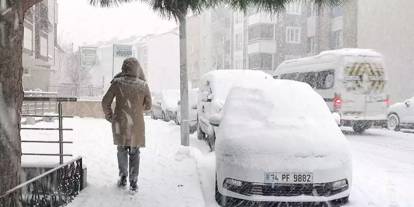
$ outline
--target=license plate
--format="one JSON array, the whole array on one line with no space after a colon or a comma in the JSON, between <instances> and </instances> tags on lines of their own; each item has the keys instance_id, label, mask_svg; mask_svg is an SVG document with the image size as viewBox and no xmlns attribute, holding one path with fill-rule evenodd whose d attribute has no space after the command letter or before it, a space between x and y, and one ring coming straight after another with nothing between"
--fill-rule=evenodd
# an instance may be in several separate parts
<instances>
[{"instance_id":1,"label":"license plate","mask_svg":"<svg viewBox=\"0 0 414 207\"><path fill-rule=\"evenodd\" d=\"M306 172L302 173L290 172L266 172L264 176L264 182L267 183L280 183L284 184L305 183L312 183L313 181L313 173Z\"/></svg>"}]
</instances>

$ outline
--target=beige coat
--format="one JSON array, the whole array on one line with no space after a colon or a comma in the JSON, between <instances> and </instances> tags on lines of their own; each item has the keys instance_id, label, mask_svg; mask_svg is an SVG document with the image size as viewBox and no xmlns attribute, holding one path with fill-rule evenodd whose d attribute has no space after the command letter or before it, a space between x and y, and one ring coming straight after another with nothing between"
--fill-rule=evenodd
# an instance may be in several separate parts
<instances>
[{"instance_id":1,"label":"beige coat","mask_svg":"<svg viewBox=\"0 0 414 207\"><path fill-rule=\"evenodd\" d=\"M150 91L138 61L134 58L129 58L124 61L122 68L122 73L118 74L113 80L110 87L102 100L102 106L106 119L112 123L112 128L114 143L115 145L126 146L134 146L145 147L145 126L143 112L151 109L151 100ZM116 103L114 113L111 107L114 98L116 99Z\"/></svg>"}]
</instances>

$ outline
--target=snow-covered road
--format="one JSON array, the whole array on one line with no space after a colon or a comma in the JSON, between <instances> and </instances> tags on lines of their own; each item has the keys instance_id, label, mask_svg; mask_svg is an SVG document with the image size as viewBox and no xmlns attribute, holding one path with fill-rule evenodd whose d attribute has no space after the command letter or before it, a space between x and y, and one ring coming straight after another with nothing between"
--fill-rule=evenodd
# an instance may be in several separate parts
<instances>
[{"instance_id":1,"label":"snow-covered road","mask_svg":"<svg viewBox=\"0 0 414 207\"><path fill-rule=\"evenodd\" d=\"M217 206L214 200L214 177L215 155L209 151L207 145L196 139L195 134L191 138L191 147L187 149L180 147L180 128L171 122L156 121L146 118L147 136L147 147L141 151L141 163L139 179L139 192L133 196L115 186L117 178L116 150L112 143L110 124L104 120L96 119L77 119L65 120L65 127L72 127L76 129L72 134L75 142L73 146L67 149L78 155L82 155L88 170L88 187L69 206L73 207L94 206L104 207L117 206L161 206L165 207L198 206ZM349 206L356 207L374 206L383 207L414 207L414 191L412 187L414 183L414 133L393 132L385 130L376 129L368 130L364 135L357 135L346 129L344 133L350 141L353 149L353 161L354 179ZM27 149L34 150L33 146L23 145L23 150ZM24 162L38 162L32 159L23 159ZM23 134L23 137L31 137L35 134Z\"/></svg>"}]
</instances>

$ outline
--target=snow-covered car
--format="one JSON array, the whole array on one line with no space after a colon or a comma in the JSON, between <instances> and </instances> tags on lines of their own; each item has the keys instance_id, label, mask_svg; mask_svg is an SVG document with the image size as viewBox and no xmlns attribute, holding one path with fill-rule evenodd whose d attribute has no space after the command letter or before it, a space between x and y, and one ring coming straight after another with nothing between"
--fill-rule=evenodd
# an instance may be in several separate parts
<instances>
[{"instance_id":1,"label":"snow-covered car","mask_svg":"<svg viewBox=\"0 0 414 207\"><path fill-rule=\"evenodd\" d=\"M151 117L151 118L156 120L159 119L164 119L164 115L161 106L161 100L159 95L153 94L152 99Z\"/></svg>"},{"instance_id":2,"label":"snow-covered car","mask_svg":"<svg viewBox=\"0 0 414 207\"><path fill-rule=\"evenodd\" d=\"M388 112L388 120L387 124L389 129L397 131L401 129L402 128L406 128L413 129L414 127L414 97L411 98L404 101L405 102L396 103L389 107Z\"/></svg>"},{"instance_id":3,"label":"snow-covered car","mask_svg":"<svg viewBox=\"0 0 414 207\"><path fill-rule=\"evenodd\" d=\"M164 119L163 120L168 122L169 121L174 120L176 119L177 109L177 104L180 99L180 91L175 89L170 89L166 90L163 90L161 93L161 107L164 115Z\"/></svg>"},{"instance_id":4,"label":"snow-covered car","mask_svg":"<svg viewBox=\"0 0 414 207\"><path fill-rule=\"evenodd\" d=\"M329 204L342 204L347 202L350 194L352 179L352 172L350 146L334 119L322 97L315 92L308 84L287 80L264 80L262 81L241 83L233 88L227 97L222 116L211 118L210 122L215 125L219 125L217 130L216 153L216 201L223 206L235 202L257 202L261 203L276 202L289 202ZM242 204L238 206L246 206Z\"/></svg>"},{"instance_id":5,"label":"snow-covered car","mask_svg":"<svg viewBox=\"0 0 414 207\"><path fill-rule=\"evenodd\" d=\"M189 114L189 119L190 133L192 133L196 131L197 127L197 103L198 89L191 89L189 92L189 107L190 105ZM177 105L177 113L176 117L175 122L177 125L180 125L181 118L180 105L180 100Z\"/></svg>"},{"instance_id":6,"label":"snow-covered car","mask_svg":"<svg viewBox=\"0 0 414 207\"><path fill-rule=\"evenodd\" d=\"M228 93L231 89L234 84L243 80L259 81L267 79L273 79L272 76L261 71L253 70L215 70L207 73L202 76L200 84L198 102L197 110L198 124L197 133L198 131L198 139L206 140L212 150L214 148L215 136L215 127L209 123L209 119L221 113L221 111Z\"/></svg>"}]
</instances>

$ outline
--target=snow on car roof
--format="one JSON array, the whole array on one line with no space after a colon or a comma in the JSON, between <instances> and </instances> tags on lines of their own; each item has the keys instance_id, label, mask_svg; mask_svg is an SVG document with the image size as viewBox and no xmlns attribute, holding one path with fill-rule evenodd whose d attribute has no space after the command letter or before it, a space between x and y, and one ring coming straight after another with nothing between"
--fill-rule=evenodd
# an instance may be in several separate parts
<instances>
[{"instance_id":1,"label":"snow on car roof","mask_svg":"<svg viewBox=\"0 0 414 207\"><path fill-rule=\"evenodd\" d=\"M341 153L346 154L348 149L348 144L322 97L313 90L309 85L300 82L285 80L264 80L260 81L253 81L243 82L232 88L225 102L223 118L217 133L217 142L216 147L221 148L230 153L255 154L277 153L288 154L292 156L324 156Z\"/></svg>"},{"instance_id":2,"label":"snow on car roof","mask_svg":"<svg viewBox=\"0 0 414 207\"><path fill-rule=\"evenodd\" d=\"M215 98L223 102L224 103L226 97L231 88L232 88L233 84L239 82L243 80L255 80L274 79L270 75L262 71L252 70L245 70L235 69L231 70L217 70L211 71L203 75L203 79L210 81L210 86L211 86L215 96Z\"/></svg>"}]
</instances>

